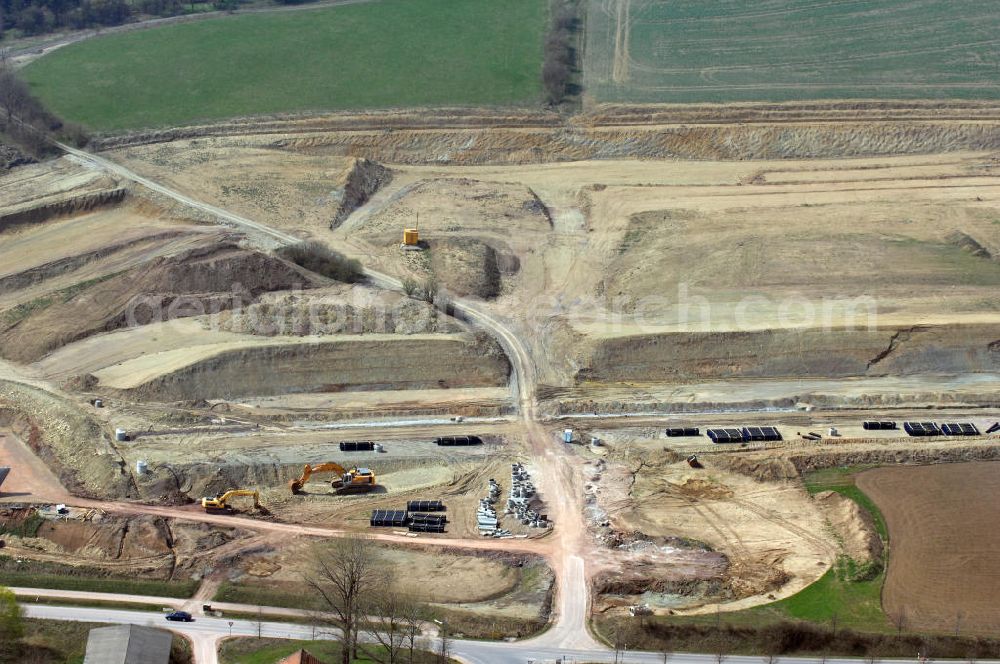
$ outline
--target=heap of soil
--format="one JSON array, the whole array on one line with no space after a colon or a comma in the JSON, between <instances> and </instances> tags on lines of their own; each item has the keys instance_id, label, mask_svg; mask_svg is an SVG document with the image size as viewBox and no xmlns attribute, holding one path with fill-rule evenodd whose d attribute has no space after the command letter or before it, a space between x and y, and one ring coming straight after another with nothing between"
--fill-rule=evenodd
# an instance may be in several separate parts
<instances>
[{"instance_id":1,"label":"heap of soil","mask_svg":"<svg viewBox=\"0 0 1000 664\"><path fill-rule=\"evenodd\" d=\"M491 245L475 239L454 237L432 243L431 264L433 272L446 289L461 296L471 295L484 299L492 299L501 294L502 283L497 251Z\"/></svg>"},{"instance_id":2,"label":"heap of soil","mask_svg":"<svg viewBox=\"0 0 1000 664\"><path fill-rule=\"evenodd\" d=\"M5 144L0 144L0 172L5 172L19 166L36 163L35 159L24 153L13 146Z\"/></svg>"},{"instance_id":3,"label":"heap of soil","mask_svg":"<svg viewBox=\"0 0 1000 664\"><path fill-rule=\"evenodd\" d=\"M340 202L335 215L330 225L332 229L338 227L352 212L366 203L374 193L391 180L391 172L379 163L366 159L353 160L342 175L342 186L339 190Z\"/></svg>"},{"instance_id":4,"label":"heap of soil","mask_svg":"<svg viewBox=\"0 0 1000 664\"><path fill-rule=\"evenodd\" d=\"M319 278L286 261L264 253L242 249L231 243L198 248L170 257L157 259L70 294L54 294L40 299L37 309L0 332L0 352L5 358L24 363L35 361L55 349L72 342L102 332L169 319L212 313L252 303L263 292L316 287L322 282Z\"/></svg>"},{"instance_id":5,"label":"heap of soil","mask_svg":"<svg viewBox=\"0 0 1000 664\"><path fill-rule=\"evenodd\" d=\"M845 553L854 560L862 563L880 559L883 552L883 543L875 528L874 520L870 513L862 508L854 501L834 491L824 491L814 497L826 516L831 525L843 543Z\"/></svg>"}]
</instances>

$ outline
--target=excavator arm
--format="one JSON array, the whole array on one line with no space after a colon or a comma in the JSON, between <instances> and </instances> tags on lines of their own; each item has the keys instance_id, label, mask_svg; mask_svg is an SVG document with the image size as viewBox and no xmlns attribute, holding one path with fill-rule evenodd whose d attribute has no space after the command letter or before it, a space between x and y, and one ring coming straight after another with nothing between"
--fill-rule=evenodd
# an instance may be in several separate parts
<instances>
[{"instance_id":1,"label":"excavator arm","mask_svg":"<svg viewBox=\"0 0 1000 664\"><path fill-rule=\"evenodd\" d=\"M335 473L336 477L331 483L332 488L338 493L344 493L354 491L368 491L373 489L376 483L376 478L374 472L365 468L354 468L347 470L342 466L334 462L326 462L314 466L306 465L301 476L289 482L292 494L298 494L302 489L312 474L323 472Z\"/></svg>"},{"instance_id":2,"label":"excavator arm","mask_svg":"<svg viewBox=\"0 0 1000 664\"><path fill-rule=\"evenodd\" d=\"M241 489L236 489L220 494L213 498L205 497L202 500L202 507L206 509L228 509L228 502L231 498L239 496L252 496L254 501L254 508L259 510L261 507L259 500L259 492L255 490Z\"/></svg>"},{"instance_id":3,"label":"excavator arm","mask_svg":"<svg viewBox=\"0 0 1000 664\"><path fill-rule=\"evenodd\" d=\"M328 472L335 472L340 478L348 472L342 466L334 462L326 462L315 466L305 465L302 474L299 478L293 479L290 483L290 487L293 494L298 494L313 473Z\"/></svg>"}]
</instances>

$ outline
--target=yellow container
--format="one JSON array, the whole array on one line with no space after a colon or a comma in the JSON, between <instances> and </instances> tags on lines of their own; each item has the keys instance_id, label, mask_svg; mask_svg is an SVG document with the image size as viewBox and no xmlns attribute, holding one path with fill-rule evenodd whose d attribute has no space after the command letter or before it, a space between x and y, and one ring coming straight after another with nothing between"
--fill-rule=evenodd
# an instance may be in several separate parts
<instances>
[{"instance_id":1,"label":"yellow container","mask_svg":"<svg viewBox=\"0 0 1000 664\"><path fill-rule=\"evenodd\" d=\"M409 246L415 246L419 244L419 238L417 229L404 229L403 238L403 244Z\"/></svg>"}]
</instances>

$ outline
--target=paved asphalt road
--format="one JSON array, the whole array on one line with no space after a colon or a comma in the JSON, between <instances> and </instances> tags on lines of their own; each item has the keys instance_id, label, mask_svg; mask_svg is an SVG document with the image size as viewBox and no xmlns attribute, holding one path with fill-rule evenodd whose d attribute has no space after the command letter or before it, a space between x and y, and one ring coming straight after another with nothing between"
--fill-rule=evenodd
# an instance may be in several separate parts
<instances>
[{"instance_id":1,"label":"paved asphalt road","mask_svg":"<svg viewBox=\"0 0 1000 664\"><path fill-rule=\"evenodd\" d=\"M29 605L24 606L27 617L72 621L144 625L159 627L168 627L176 632L190 636L196 641L213 643L227 636L258 636L258 624L253 620L228 620L224 618L197 617L193 623L176 623L166 621L163 614L140 611L65 606ZM454 640L451 647L452 655L468 664L553 664L560 661L565 664L612 663L616 661L614 652L607 650L558 649L532 645L532 640L515 642L487 642ZM265 621L259 626L262 637L290 639L336 639L336 634L314 632L311 626ZM665 661L662 653L626 652L618 655L617 661L630 664L661 664ZM717 655L673 653L665 660L670 664L719 664ZM766 659L757 657L726 656L723 664L766 664ZM814 664L820 660L805 658L781 658L781 662L788 664ZM861 660L843 659L827 659L824 664L857 664ZM915 652L912 660L891 660L895 662L917 662ZM999 664L982 661L977 664Z\"/></svg>"}]
</instances>

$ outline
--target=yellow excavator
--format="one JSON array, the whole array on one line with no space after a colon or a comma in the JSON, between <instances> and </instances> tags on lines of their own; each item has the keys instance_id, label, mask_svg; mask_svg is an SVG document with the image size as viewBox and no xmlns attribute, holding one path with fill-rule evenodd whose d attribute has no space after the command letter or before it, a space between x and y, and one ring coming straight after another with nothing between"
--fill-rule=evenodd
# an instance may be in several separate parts
<instances>
[{"instance_id":1,"label":"yellow excavator","mask_svg":"<svg viewBox=\"0 0 1000 664\"><path fill-rule=\"evenodd\" d=\"M326 472L336 473L336 477L331 481L331 486L337 494L356 492L358 493L370 491L376 486L376 476L371 469L355 467L347 470L335 462L327 462L316 465L305 465L301 476L290 481L290 488L293 494L298 494L312 475L317 473Z\"/></svg>"},{"instance_id":2,"label":"yellow excavator","mask_svg":"<svg viewBox=\"0 0 1000 664\"><path fill-rule=\"evenodd\" d=\"M228 504L229 500L234 497L241 496L252 496L254 503L254 509L262 509L259 499L259 494L257 490L240 489L236 489L217 494L214 498L206 497L202 498L202 507L208 511L227 511L231 509Z\"/></svg>"}]
</instances>

